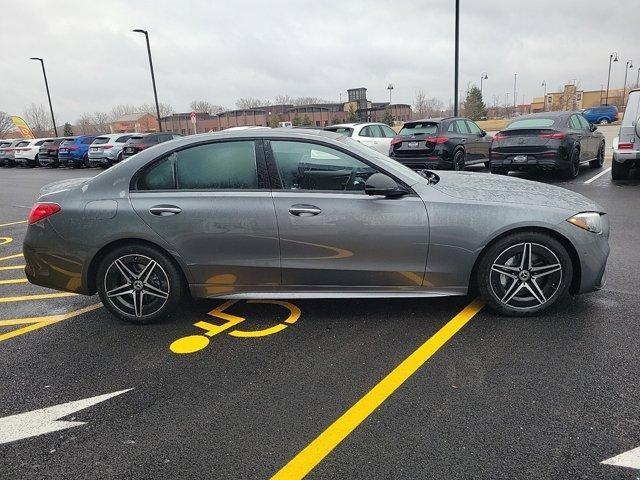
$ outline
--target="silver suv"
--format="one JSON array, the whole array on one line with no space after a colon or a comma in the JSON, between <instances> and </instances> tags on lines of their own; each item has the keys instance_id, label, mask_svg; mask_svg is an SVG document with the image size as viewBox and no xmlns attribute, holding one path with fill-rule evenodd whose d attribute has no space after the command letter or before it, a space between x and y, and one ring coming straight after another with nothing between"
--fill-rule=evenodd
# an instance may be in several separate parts
<instances>
[{"instance_id":1,"label":"silver suv","mask_svg":"<svg viewBox=\"0 0 640 480\"><path fill-rule=\"evenodd\" d=\"M617 148L614 147L612 167L612 178L615 180L622 180L628 178L630 169L634 167L640 168L640 89L635 89L630 92L624 114L619 134Z\"/></svg>"}]
</instances>

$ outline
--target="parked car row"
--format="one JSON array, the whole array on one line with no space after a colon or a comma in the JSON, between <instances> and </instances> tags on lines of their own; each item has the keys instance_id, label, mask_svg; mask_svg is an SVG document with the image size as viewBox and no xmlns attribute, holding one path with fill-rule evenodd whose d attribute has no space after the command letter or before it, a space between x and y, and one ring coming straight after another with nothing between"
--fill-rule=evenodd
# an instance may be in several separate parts
<instances>
[{"instance_id":1,"label":"parked car row","mask_svg":"<svg viewBox=\"0 0 640 480\"><path fill-rule=\"evenodd\" d=\"M63 167L79 168L84 167L98 167L106 168L150 146L181 137L177 133L117 133L101 135L85 135L66 137L30 139L9 139L0 141L0 166L12 167L20 165L28 167L47 166L52 168Z\"/></svg>"}]
</instances>

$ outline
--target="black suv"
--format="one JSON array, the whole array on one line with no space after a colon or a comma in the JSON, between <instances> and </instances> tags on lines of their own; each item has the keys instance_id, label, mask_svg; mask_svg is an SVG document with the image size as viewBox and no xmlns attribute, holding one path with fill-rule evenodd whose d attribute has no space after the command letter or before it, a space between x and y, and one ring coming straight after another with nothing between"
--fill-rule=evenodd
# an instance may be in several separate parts
<instances>
[{"instance_id":1,"label":"black suv","mask_svg":"<svg viewBox=\"0 0 640 480\"><path fill-rule=\"evenodd\" d=\"M123 148L123 160L151 146L182 137L179 134L163 132L164 133L152 133L134 134L126 143Z\"/></svg>"},{"instance_id":2,"label":"black suv","mask_svg":"<svg viewBox=\"0 0 640 480\"><path fill-rule=\"evenodd\" d=\"M443 169L464 170L465 166L474 164L483 163L489 168L489 155L492 139L470 119L457 117L418 120L405 123L399 133L391 142L389 156L401 163L415 170L427 169Z\"/></svg>"}]
</instances>

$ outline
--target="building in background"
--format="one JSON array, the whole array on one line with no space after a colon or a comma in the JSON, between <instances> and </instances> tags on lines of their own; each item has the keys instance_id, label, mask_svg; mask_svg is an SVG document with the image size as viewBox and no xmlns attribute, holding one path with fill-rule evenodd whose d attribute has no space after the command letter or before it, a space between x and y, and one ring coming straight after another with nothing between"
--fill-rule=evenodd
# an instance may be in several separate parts
<instances>
[{"instance_id":1,"label":"building in background","mask_svg":"<svg viewBox=\"0 0 640 480\"><path fill-rule=\"evenodd\" d=\"M367 99L367 90L363 87L348 90L348 102L343 102L302 105L296 106L288 104L282 105L271 105L257 108L233 110L214 115L206 113L197 113L195 129L191 121L191 112L179 113L160 118L163 130L188 135L198 132L218 131L233 127L244 126L271 126L283 122L291 122L295 125L316 127L321 128L336 123L343 123L348 121L354 114L358 121L381 121L388 110L395 121L405 122L411 119L412 113L411 105L405 104L390 104L386 102L372 102Z\"/></svg>"},{"instance_id":2,"label":"building in background","mask_svg":"<svg viewBox=\"0 0 640 480\"><path fill-rule=\"evenodd\" d=\"M158 121L154 115L147 113L134 113L132 114L124 115L111 123L110 128L113 133L117 133L134 132L139 133L158 132Z\"/></svg>"},{"instance_id":3,"label":"building in background","mask_svg":"<svg viewBox=\"0 0 640 480\"><path fill-rule=\"evenodd\" d=\"M607 104L617 106L620 111L624 110L623 99L623 89L609 89L608 103L606 97L606 90L594 90L586 91L578 88L573 84L564 85L563 91L559 92L551 92L547 93L546 97L537 97L533 99L531 106L532 112L553 111L579 110Z\"/></svg>"}]
</instances>

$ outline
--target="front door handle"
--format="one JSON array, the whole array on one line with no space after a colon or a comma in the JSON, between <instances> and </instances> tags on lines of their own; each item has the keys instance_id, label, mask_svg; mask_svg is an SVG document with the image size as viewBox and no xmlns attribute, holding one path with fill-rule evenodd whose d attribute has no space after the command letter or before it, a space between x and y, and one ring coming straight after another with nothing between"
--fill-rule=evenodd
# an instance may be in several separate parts
<instances>
[{"instance_id":1,"label":"front door handle","mask_svg":"<svg viewBox=\"0 0 640 480\"><path fill-rule=\"evenodd\" d=\"M297 204L290 207L289 212L291 215L305 217L313 216L317 215L321 213L321 209L317 207L312 205L301 204Z\"/></svg>"},{"instance_id":2,"label":"front door handle","mask_svg":"<svg viewBox=\"0 0 640 480\"><path fill-rule=\"evenodd\" d=\"M157 205L150 208L149 211L152 215L161 216L166 216L179 214L181 212L181 208L173 205Z\"/></svg>"}]
</instances>

